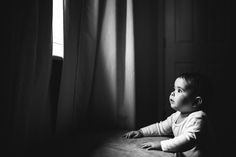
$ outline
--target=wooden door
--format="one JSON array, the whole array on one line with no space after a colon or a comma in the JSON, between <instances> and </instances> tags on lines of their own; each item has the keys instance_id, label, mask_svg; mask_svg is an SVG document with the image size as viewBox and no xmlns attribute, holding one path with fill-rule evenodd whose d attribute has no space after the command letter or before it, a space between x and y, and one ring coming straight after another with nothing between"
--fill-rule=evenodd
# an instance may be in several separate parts
<instances>
[{"instance_id":1,"label":"wooden door","mask_svg":"<svg viewBox=\"0 0 236 157\"><path fill-rule=\"evenodd\" d=\"M183 72L190 71L197 71L206 74L212 82L213 86L215 86L217 82L221 81L225 67L225 58L226 26L226 10L224 1L216 0L165 0L165 11L164 15L165 23L165 43L164 47L165 59L165 65L164 69L165 73L165 106L166 116L173 112L173 111L170 107L168 98L170 93L173 89L173 84L177 75ZM221 109L220 105L216 105L213 111L220 111ZM215 103L220 103L218 99Z\"/></svg>"}]
</instances>

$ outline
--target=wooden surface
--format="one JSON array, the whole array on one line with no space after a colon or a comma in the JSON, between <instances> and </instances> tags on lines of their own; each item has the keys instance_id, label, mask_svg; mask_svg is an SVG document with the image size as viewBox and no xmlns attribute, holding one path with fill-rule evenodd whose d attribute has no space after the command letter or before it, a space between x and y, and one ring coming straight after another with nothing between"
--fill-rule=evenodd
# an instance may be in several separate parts
<instances>
[{"instance_id":1,"label":"wooden surface","mask_svg":"<svg viewBox=\"0 0 236 157\"><path fill-rule=\"evenodd\" d=\"M23 155L19 154L21 152L17 151L14 156L22 156L26 157L30 156L39 157L50 157L54 156L59 157L173 157L174 155L173 153L169 153L161 151L151 150L147 150L140 148L140 145L145 142L155 141L159 141L168 138L166 137L148 137L132 139L128 139L121 137L125 132L113 132L109 131L105 132L90 131L92 132L85 131L83 132L79 132L75 135L62 137L54 139L50 141L34 144L25 151ZM15 153L10 153L13 154Z\"/></svg>"},{"instance_id":2,"label":"wooden surface","mask_svg":"<svg viewBox=\"0 0 236 157\"><path fill-rule=\"evenodd\" d=\"M95 149L93 151L90 156L93 157L171 157L175 154L166 152L154 150L147 150L140 148L140 145L145 142L156 141L160 141L164 139L166 139L166 137L147 137L134 139L130 139L122 138L122 134L120 133L113 135L108 138L99 146Z\"/></svg>"}]
</instances>

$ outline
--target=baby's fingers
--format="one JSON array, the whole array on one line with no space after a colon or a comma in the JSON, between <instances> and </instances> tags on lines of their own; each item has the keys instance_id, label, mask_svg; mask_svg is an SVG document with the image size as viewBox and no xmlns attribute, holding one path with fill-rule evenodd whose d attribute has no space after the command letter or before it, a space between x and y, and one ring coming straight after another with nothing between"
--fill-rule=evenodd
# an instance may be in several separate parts
<instances>
[{"instance_id":1,"label":"baby's fingers","mask_svg":"<svg viewBox=\"0 0 236 157\"><path fill-rule=\"evenodd\" d=\"M145 149L149 150L153 150L155 149L151 146Z\"/></svg>"},{"instance_id":2,"label":"baby's fingers","mask_svg":"<svg viewBox=\"0 0 236 157\"><path fill-rule=\"evenodd\" d=\"M139 136L140 135L136 134L132 137L134 138L138 138Z\"/></svg>"},{"instance_id":3,"label":"baby's fingers","mask_svg":"<svg viewBox=\"0 0 236 157\"><path fill-rule=\"evenodd\" d=\"M146 149L147 149L152 146L147 143L145 143L141 145L141 148Z\"/></svg>"},{"instance_id":4,"label":"baby's fingers","mask_svg":"<svg viewBox=\"0 0 236 157\"><path fill-rule=\"evenodd\" d=\"M127 134L123 134L122 136L123 138L127 138Z\"/></svg>"},{"instance_id":5,"label":"baby's fingers","mask_svg":"<svg viewBox=\"0 0 236 157\"><path fill-rule=\"evenodd\" d=\"M131 133L127 133L122 136L125 138L131 138Z\"/></svg>"}]
</instances>

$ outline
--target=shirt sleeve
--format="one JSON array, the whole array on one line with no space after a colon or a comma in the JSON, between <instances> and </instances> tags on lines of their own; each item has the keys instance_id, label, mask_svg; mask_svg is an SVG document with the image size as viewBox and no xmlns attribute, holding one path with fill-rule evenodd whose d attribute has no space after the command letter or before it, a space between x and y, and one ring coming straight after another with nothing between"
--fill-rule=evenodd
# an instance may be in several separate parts
<instances>
[{"instance_id":1,"label":"shirt sleeve","mask_svg":"<svg viewBox=\"0 0 236 157\"><path fill-rule=\"evenodd\" d=\"M166 119L167 120L161 121L158 123L153 124L145 127L141 128L141 130L145 137L146 136L157 136L172 135L172 125L173 117L175 113L173 113L173 114Z\"/></svg>"},{"instance_id":2,"label":"shirt sleeve","mask_svg":"<svg viewBox=\"0 0 236 157\"><path fill-rule=\"evenodd\" d=\"M199 139L201 134L203 131L204 117L198 116L194 117L192 117L186 124L184 128L183 133L171 139L161 141L161 147L163 151L177 152L180 151L186 151L194 147Z\"/></svg>"}]
</instances>

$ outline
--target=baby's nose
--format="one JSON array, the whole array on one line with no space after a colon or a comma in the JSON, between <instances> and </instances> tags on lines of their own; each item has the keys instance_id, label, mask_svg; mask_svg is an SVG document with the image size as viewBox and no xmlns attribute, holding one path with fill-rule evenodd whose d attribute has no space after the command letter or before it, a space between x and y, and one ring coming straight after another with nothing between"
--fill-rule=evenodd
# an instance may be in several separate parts
<instances>
[{"instance_id":1,"label":"baby's nose","mask_svg":"<svg viewBox=\"0 0 236 157\"><path fill-rule=\"evenodd\" d=\"M171 96L174 96L175 95L174 92L175 91L171 92Z\"/></svg>"}]
</instances>

